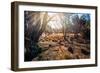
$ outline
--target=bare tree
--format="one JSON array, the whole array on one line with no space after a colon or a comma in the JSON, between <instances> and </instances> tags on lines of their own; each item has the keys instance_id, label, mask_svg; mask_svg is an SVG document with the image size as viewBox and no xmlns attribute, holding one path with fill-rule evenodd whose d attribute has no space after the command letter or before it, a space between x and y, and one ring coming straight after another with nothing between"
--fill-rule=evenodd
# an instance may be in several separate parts
<instances>
[{"instance_id":1,"label":"bare tree","mask_svg":"<svg viewBox=\"0 0 100 73\"><path fill-rule=\"evenodd\" d=\"M61 17L61 19L62 23L61 21L62 26L62 30L63 32L64 38L66 41L66 37L70 24L70 18L71 14L69 13L62 13L60 17Z\"/></svg>"},{"instance_id":2,"label":"bare tree","mask_svg":"<svg viewBox=\"0 0 100 73\"><path fill-rule=\"evenodd\" d=\"M25 14L24 17L25 18L24 21L25 26L24 24L25 30L24 28L25 32L24 30L25 36L25 52L26 50L25 55L25 61L30 61L35 57L41 52L41 48L37 45L38 42L40 37L45 30L46 26L48 23L53 17L49 17L47 12L43 12L31 11L25 11L24 14Z\"/></svg>"},{"instance_id":3,"label":"bare tree","mask_svg":"<svg viewBox=\"0 0 100 73\"><path fill-rule=\"evenodd\" d=\"M54 16L50 17L49 17L47 12L37 12L27 11L29 12L25 12L25 37L29 38L31 42L31 43L36 44L38 41L40 37L45 30L46 26L48 23Z\"/></svg>"}]
</instances>

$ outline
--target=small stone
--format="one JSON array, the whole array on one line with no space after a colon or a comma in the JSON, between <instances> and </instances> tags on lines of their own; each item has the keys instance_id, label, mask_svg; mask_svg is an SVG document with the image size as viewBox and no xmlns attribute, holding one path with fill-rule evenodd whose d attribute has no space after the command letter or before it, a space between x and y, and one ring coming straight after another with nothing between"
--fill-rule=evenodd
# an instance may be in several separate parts
<instances>
[{"instance_id":1,"label":"small stone","mask_svg":"<svg viewBox=\"0 0 100 73\"><path fill-rule=\"evenodd\" d=\"M70 52L73 54L74 52L72 47L69 47L68 50Z\"/></svg>"}]
</instances>

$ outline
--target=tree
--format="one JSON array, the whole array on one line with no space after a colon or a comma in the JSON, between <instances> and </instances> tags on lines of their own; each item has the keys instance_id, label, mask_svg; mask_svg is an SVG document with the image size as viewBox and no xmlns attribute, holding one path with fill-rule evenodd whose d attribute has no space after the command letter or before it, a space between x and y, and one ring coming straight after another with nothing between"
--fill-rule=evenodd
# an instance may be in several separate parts
<instances>
[{"instance_id":1,"label":"tree","mask_svg":"<svg viewBox=\"0 0 100 73\"><path fill-rule=\"evenodd\" d=\"M80 19L78 15L79 14L73 14L72 19L73 29L74 33L79 33L81 29L80 23Z\"/></svg>"},{"instance_id":2,"label":"tree","mask_svg":"<svg viewBox=\"0 0 100 73\"><path fill-rule=\"evenodd\" d=\"M28 37L32 42L33 43L37 43L39 39L39 38L41 35L45 30L47 23L54 17L48 17L48 13L46 12L37 12L29 11L27 12L26 10L25 15L25 37Z\"/></svg>"},{"instance_id":3,"label":"tree","mask_svg":"<svg viewBox=\"0 0 100 73\"><path fill-rule=\"evenodd\" d=\"M88 14L83 14L80 18L80 24L82 27L81 28L81 32L83 36L83 38L90 40L90 15Z\"/></svg>"},{"instance_id":4,"label":"tree","mask_svg":"<svg viewBox=\"0 0 100 73\"><path fill-rule=\"evenodd\" d=\"M62 28L63 36L64 34L64 38L66 41L66 36L70 23L70 18L71 14L69 13L61 13L60 16Z\"/></svg>"},{"instance_id":5,"label":"tree","mask_svg":"<svg viewBox=\"0 0 100 73\"><path fill-rule=\"evenodd\" d=\"M25 11L24 13L24 17L25 17L24 21L25 27L24 25L25 29L25 48L26 52L25 53L25 61L30 61L35 57L41 52L41 48L39 47L37 43L38 43L40 37L45 30L47 23L54 17L48 17L48 13L47 12L43 12L31 11Z\"/></svg>"}]
</instances>

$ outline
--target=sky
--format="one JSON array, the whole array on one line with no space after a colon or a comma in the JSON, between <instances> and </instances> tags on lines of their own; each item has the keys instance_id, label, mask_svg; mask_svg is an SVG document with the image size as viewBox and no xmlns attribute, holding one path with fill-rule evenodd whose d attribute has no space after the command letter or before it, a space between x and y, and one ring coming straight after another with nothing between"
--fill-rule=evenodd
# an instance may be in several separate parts
<instances>
[{"instance_id":1,"label":"sky","mask_svg":"<svg viewBox=\"0 0 100 73\"><path fill-rule=\"evenodd\" d=\"M59 29L62 28L62 21L63 21L63 19L61 19L61 14L60 13L50 13L49 11L48 15L49 17L54 16L52 19L47 25L49 25L52 29ZM89 14L84 14L84 13L72 13L70 17L70 20L69 20L72 23L72 25L75 25L72 23L72 19L75 15L78 15L79 18L81 18L82 15L85 15L83 18L85 18L86 20L90 20L90 15ZM68 13L64 15L67 15ZM69 13L70 14L70 13Z\"/></svg>"}]
</instances>

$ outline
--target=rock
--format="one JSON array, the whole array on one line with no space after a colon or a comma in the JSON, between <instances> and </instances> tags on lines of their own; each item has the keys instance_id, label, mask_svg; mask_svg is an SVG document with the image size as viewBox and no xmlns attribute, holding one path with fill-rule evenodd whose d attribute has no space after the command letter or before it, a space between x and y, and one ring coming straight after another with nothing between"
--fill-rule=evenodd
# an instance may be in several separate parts
<instances>
[{"instance_id":1,"label":"rock","mask_svg":"<svg viewBox=\"0 0 100 73\"><path fill-rule=\"evenodd\" d=\"M83 49L81 49L81 52L85 55L90 55L90 51Z\"/></svg>"},{"instance_id":2,"label":"rock","mask_svg":"<svg viewBox=\"0 0 100 73\"><path fill-rule=\"evenodd\" d=\"M63 60L67 59L65 60L70 59L85 59L90 57L90 44L89 40L87 40L82 37L78 35L73 34L75 33L71 34L69 33L67 37L66 35L66 39L64 39L63 34L50 34L50 35L45 37L43 42L39 41L38 45L42 48L41 51L42 49L41 53L39 53L35 58L34 56L33 61L37 61L48 60Z\"/></svg>"},{"instance_id":3,"label":"rock","mask_svg":"<svg viewBox=\"0 0 100 73\"><path fill-rule=\"evenodd\" d=\"M47 50L46 51L41 53L39 56L34 59L33 60L33 61L37 59L38 60L58 60L71 59L71 55L70 57L69 53L67 53L66 48L65 46L54 46L56 47L52 47Z\"/></svg>"},{"instance_id":4,"label":"rock","mask_svg":"<svg viewBox=\"0 0 100 73\"><path fill-rule=\"evenodd\" d=\"M74 49L72 47L68 47L68 51L72 53L73 54L74 53Z\"/></svg>"},{"instance_id":5,"label":"rock","mask_svg":"<svg viewBox=\"0 0 100 73\"><path fill-rule=\"evenodd\" d=\"M28 61L32 61L32 59L36 57L40 54L42 50L41 51L42 48L37 45L33 45L29 47L30 48L26 50L25 55L25 59L23 60Z\"/></svg>"}]
</instances>

